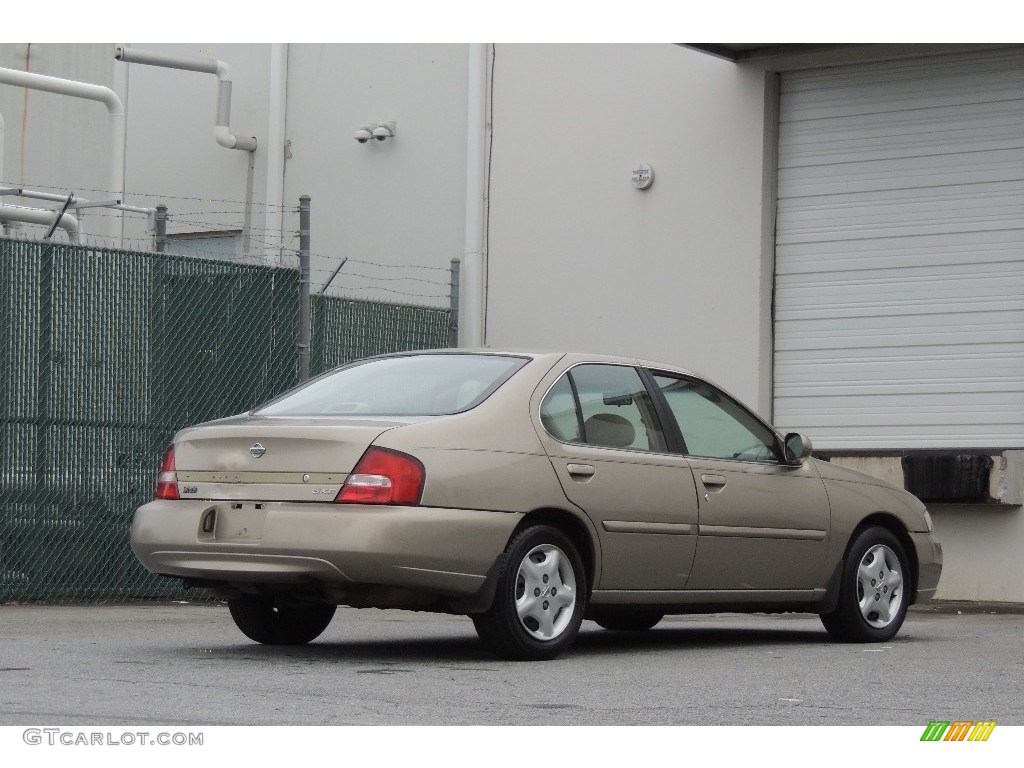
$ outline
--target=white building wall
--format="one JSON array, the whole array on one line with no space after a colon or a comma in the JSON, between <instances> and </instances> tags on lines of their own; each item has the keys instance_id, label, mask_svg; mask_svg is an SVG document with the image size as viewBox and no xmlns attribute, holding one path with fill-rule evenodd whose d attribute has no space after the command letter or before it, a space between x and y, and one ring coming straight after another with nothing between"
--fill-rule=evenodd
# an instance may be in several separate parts
<instances>
[{"instance_id":1,"label":"white building wall","mask_svg":"<svg viewBox=\"0 0 1024 768\"><path fill-rule=\"evenodd\" d=\"M250 160L254 165L252 192L253 211L257 213L255 227L263 227L262 216L265 199L267 156L273 150L267 143L270 44L154 44L143 41L125 45L171 56L220 59L230 65L233 84L231 128L236 135L256 136L258 143L255 153L224 148L216 143L214 135L218 81L216 75L137 64L113 63L127 71L128 139L126 153L126 201L147 207L165 203L169 210L168 234L241 229L244 223ZM133 227L129 247L150 249L152 240L140 226ZM261 229L253 233L255 244L260 245L265 233ZM262 258L262 249L253 249L254 253Z\"/></svg>"},{"instance_id":2,"label":"white building wall","mask_svg":"<svg viewBox=\"0 0 1024 768\"><path fill-rule=\"evenodd\" d=\"M770 296L761 291L763 263L761 242L762 168L764 156L764 74L671 45L498 45L494 62L493 153L491 187L486 342L494 346L570 348L642 356L699 370L766 414L767 393L759 383L760 367L770 365L770 354L761 332ZM640 192L631 185L631 171L642 161L655 168L652 188Z\"/></svg>"},{"instance_id":3,"label":"white building wall","mask_svg":"<svg viewBox=\"0 0 1024 768\"><path fill-rule=\"evenodd\" d=\"M0 66L109 87L123 100L126 118L124 203L149 208L165 202L172 216L167 230L172 233L242 228L250 154L217 146L213 135L218 79L211 75L120 62L114 59L116 44L1 44ZM107 108L101 103L0 84L0 110L5 122L4 184L48 192L71 193L92 200L110 199L110 128ZM231 64L234 83L232 125L257 136L266 134L267 88L270 46L244 44L213 46L132 43L128 45L167 54L222 59ZM107 209L86 209L79 214L84 241L109 243L106 219L122 215ZM154 241L146 216L126 214L124 248L151 250ZM254 155L254 204L259 209L265 184L266 146L260 146ZM47 207L44 203L21 200L20 204Z\"/></svg>"},{"instance_id":4,"label":"white building wall","mask_svg":"<svg viewBox=\"0 0 1024 768\"><path fill-rule=\"evenodd\" d=\"M930 505L929 509L933 517L937 535L943 546L944 565L936 598L943 600L967 600L1024 602L1024 559L1020 557L1021 544L1024 540L1024 510L1020 507L1006 507L950 505Z\"/></svg>"},{"instance_id":5,"label":"white building wall","mask_svg":"<svg viewBox=\"0 0 1024 768\"><path fill-rule=\"evenodd\" d=\"M213 258L297 266L299 195L312 197L312 284L318 291L344 256L350 259L328 292L360 298L448 306L450 259L462 256L464 235L468 45L172 44L139 42L124 45L171 56L221 59L230 66L233 83L231 129L236 135L257 137L255 153L223 148L213 136L218 85L216 75L115 61L115 44L71 45L0 44L0 65L111 87L122 96L126 107L125 203L143 207L168 206L170 250ZM30 90L26 119L23 89L0 85L0 110L6 126L4 183L101 199L109 179L107 115L103 105ZM145 216L127 215L123 247L144 250L153 248L153 233ZM360 124L396 120L396 138L360 145L352 137ZM110 211L90 209L83 213L83 242L97 242ZM41 235L42 227L25 225L25 234ZM248 241L240 233L248 221Z\"/></svg>"},{"instance_id":6,"label":"white building wall","mask_svg":"<svg viewBox=\"0 0 1024 768\"><path fill-rule=\"evenodd\" d=\"M72 192L89 199L102 199L114 196L109 188L112 163L109 113L107 107L99 102L17 87L0 83L0 113L4 122L3 169L0 187L15 187L62 194ZM115 80L113 46L101 44L52 44L0 43L0 67L84 82L111 88L122 97ZM89 210L82 221L84 231L99 230L104 213ZM49 207L48 203L16 199L0 196L0 203L25 205L33 207ZM45 229L25 224L25 232L45 234Z\"/></svg>"},{"instance_id":7,"label":"white building wall","mask_svg":"<svg viewBox=\"0 0 1024 768\"><path fill-rule=\"evenodd\" d=\"M288 58L287 132L292 156L286 161L284 201L295 206L300 195L311 196L311 247L314 291L324 284L343 256L350 258L328 292L401 302L448 306L450 259L462 255L464 235L468 45L291 45ZM395 120L395 138L359 144L353 137L360 125Z\"/></svg>"}]
</instances>

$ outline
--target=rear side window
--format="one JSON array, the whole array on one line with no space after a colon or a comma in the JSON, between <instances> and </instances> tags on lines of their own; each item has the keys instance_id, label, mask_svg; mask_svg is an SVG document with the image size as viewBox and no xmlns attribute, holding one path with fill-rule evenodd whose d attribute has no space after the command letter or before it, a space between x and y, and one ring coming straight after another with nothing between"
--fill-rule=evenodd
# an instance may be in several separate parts
<instances>
[{"instance_id":1,"label":"rear side window","mask_svg":"<svg viewBox=\"0 0 1024 768\"><path fill-rule=\"evenodd\" d=\"M551 389L541 404L540 413L542 422L546 430L554 437L564 442L580 442L580 422L575 400L569 378L567 373L561 377Z\"/></svg>"},{"instance_id":2,"label":"rear side window","mask_svg":"<svg viewBox=\"0 0 1024 768\"><path fill-rule=\"evenodd\" d=\"M256 410L259 415L339 416L348 414L402 416L451 414L468 410L480 404L527 362L525 358L498 355L434 354L372 359L360 362L326 374Z\"/></svg>"},{"instance_id":3,"label":"rear side window","mask_svg":"<svg viewBox=\"0 0 1024 768\"><path fill-rule=\"evenodd\" d=\"M601 447L666 452L666 445L662 429L656 418L649 396L637 371L633 367L619 365L587 364L576 366L560 378L544 398L540 411L542 423L551 436L564 442L576 442Z\"/></svg>"}]
</instances>

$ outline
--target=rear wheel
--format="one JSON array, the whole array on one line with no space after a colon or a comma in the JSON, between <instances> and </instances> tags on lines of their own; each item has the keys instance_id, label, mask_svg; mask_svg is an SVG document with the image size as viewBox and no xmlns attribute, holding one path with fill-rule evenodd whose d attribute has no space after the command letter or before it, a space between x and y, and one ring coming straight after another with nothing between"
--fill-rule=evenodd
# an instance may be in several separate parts
<instances>
[{"instance_id":1,"label":"rear wheel","mask_svg":"<svg viewBox=\"0 0 1024 768\"><path fill-rule=\"evenodd\" d=\"M307 643L318 637L327 627L335 614L336 606L331 604L290 602L271 596L244 595L228 601L229 611L238 628L249 638L259 643L271 645L298 645Z\"/></svg>"},{"instance_id":2,"label":"rear wheel","mask_svg":"<svg viewBox=\"0 0 1024 768\"><path fill-rule=\"evenodd\" d=\"M599 626L607 630L615 631L636 632L648 631L661 621L664 615L659 613L609 613L595 615L593 619Z\"/></svg>"},{"instance_id":3,"label":"rear wheel","mask_svg":"<svg viewBox=\"0 0 1024 768\"><path fill-rule=\"evenodd\" d=\"M848 642L884 642L895 636L904 621L909 605L911 574L908 559L900 542L892 532L885 528L873 527L860 532L852 542L843 566L839 597L833 612L821 615L822 622L828 632L837 639Z\"/></svg>"},{"instance_id":4,"label":"rear wheel","mask_svg":"<svg viewBox=\"0 0 1024 768\"><path fill-rule=\"evenodd\" d=\"M524 529L511 540L500 560L494 603L487 612L471 616L482 641L500 657L515 660L544 660L554 658L569 648L575 638L581 623L586 600L586 578L581 558L571 540L559 530L550 526L540 525Z\"/></svg>"}]
</instances>

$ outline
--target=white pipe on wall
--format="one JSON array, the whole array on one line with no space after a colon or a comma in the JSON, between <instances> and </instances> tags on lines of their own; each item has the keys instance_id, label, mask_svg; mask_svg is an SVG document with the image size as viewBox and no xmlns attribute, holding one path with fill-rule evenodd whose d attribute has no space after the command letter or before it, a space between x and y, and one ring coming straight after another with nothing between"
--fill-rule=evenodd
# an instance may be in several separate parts
<instances>
[{"instance_id":1,"label":"white pipe on wall","mask_svg":"<svg viewBox=\"0 0 1024 768\"><path fill-rule=\"evenodd\" d=\"M0 113L0 185L2 185L4 178L4 132L5 128L2 113Z\"/></svg>"},{"instance_id":2,"label":"white pipe on wall","mask_svg":"<svg viewBox=\"0 0 1024 768\"><path fill-rule=\"evenodd\" d=\"M13 221L50 226L61 212L42 209L29 208L18 206L0 205L0 221ZM70 242L77 244L80 240L79 223L75 216L64 212L58 224L67 234Z\"/></svg>"},{"instance_id":3,"label":"white pipe on wall","mask_svg":"<svg viewBox=\"0 0 1024 768\"><path fill-rule=\"evenodd\" d=\"M0 68L0 83L101 102L107 107L111 125L110 140L111 168L107 191L113 196L119 205L124 199L124 187L125 111L120 98L108 87L5 68ZM111 216L111 237L122 246L120 216Z\"/></svg>"},{"instance_id":4,"label":"white pipe on wall","mask_svg":"<svg viewBox=\"0 0 1024 768\"><path fill-rule=\"evenodd\" d=\"M18 196L23 198L43 200L57 202L62 202L66 200L67 195L41 192L23 189L19 189ZM156 213L156 208L151 208L120 204L116 205L106 206L121 211L145 214L151 216ZM90 200L76 196L70 208L83 207L93 207Z\"/></svg>"},{"instance_id":5,"label":"white pipe on wall","mask_svg":"<svg viewBox=\"0 0 1024 768\"><path fill-rule=\"evenodd\" d=\"M232 84L229 65L222 61L210 58L173 56L140 49L118 46L115 52L115 58L126 63L135 63L167 68L215 74L219 79L214 135L218 144L227 148L253 152L257 147L256 137L236 137L230 130L230 119Z\"/></svg>"},{"instance_id":6,"label":"white pipe on wall","mask_svg":"<svg viewBox=\"0 0 1024 768\"><path fill-rule=\"evenodd\" d=\"M284 178L286 165L285 150L287 119L287 99L289 47L287 43L272 43L270 54L270 70L268 124L266 145L267 149L266 165L264 230L267 243L264 257L268 263L279 263L282 258Z\"/></svg>"},{"instance_id":7,"label":"white pipe on wall","mask_svg":"<svg viewBox=\"0 0 1024 768\"><path fill-rule=\"evenodd\" d=\"M487 67L486 44L470 44L468 54L468 113L466 193L465 240L464 258L462 262L459 316L459 347L478 347L484 345L484 267L486 256L484 252L485 228L486 156L487 117L486 112L487 86Z\"/></svg>"}]
</instances>

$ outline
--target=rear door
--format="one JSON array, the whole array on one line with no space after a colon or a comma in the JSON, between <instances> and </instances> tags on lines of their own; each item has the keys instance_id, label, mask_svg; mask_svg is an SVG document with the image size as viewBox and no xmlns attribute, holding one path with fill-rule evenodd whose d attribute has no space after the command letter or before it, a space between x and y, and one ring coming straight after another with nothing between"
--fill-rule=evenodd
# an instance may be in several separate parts
<instances>
[{"instance_id":1,"label":"rear door","mask_svg":"<svg viewBox=\"0 0 1024 768\"><path fill-rule=\"evenodd\" d=\"M595 588L603 590L681 590L686 584L695 552L698 516L697 497L693 476L684 456L669 453L663 429L636 367L621 364L582 363L563 373L544 393L539 408L541 438L567 498L590 517L598 531L603 569Z\"/></svg>"}]
</instances>

